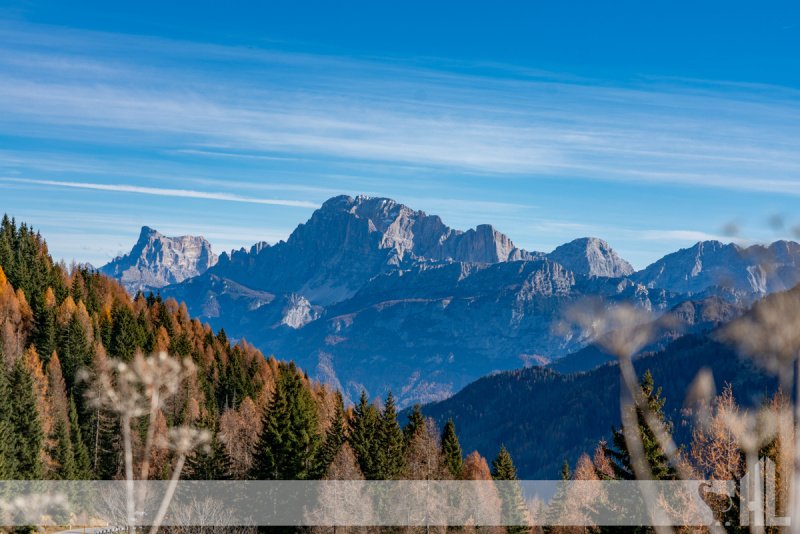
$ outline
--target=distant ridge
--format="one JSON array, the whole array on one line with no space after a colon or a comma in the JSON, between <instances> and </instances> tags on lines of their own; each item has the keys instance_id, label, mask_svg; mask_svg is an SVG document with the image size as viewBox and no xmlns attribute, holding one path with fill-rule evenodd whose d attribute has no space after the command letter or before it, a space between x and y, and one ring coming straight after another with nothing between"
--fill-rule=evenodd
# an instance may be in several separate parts
<instances>
[{"instance_id":1,"label":"distant ridge","mask_svg":"<svg viewBox=\"0 0 800 534\"><path fill-rule=\"evenodd\" d=\"M762 296L777 291L789 290L800 282L800 244L789 241L777 241L769 245L755 245L745 248L732 243L724 244L718 241L705 241L667 255L634 275L633 279L649 287L659 287L677 292L695 294L703 292L712 287L719 287L738 294L747 295L753 294Z\"/></svg>"}]
</instances>

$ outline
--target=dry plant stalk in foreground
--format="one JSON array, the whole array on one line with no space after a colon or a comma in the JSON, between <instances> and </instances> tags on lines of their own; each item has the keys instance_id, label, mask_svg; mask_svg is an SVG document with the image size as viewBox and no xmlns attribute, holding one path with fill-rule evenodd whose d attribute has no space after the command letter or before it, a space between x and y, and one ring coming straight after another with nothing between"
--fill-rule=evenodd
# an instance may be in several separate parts
<instances>
[{"instance_id":1,"label":"dry plant stalk in foreground","mask_svg":"<svg viewBox=\"0 0 800 534\"><path fill-rule=\"evenodd\" d=\"M157 531L168 509L187 456L192 450L209 442L211 437L208 431L185 426L168 429L167 438L157 440L155 434L157 419L166 401L177 392L185 380L196 372L194 364L189 358L181 360L171 357L165 351L146 357L138 352L130 363L110 359L93 378L85 372L81 376L92 384L87 395L94 406L117 414L120 419L123 441L126 488L126 517L129 532L133 532L136 512L145 502L144 485L139 485L140 491L135 495L134 455L131 426L134 421L144 416L148 417L147 433L140 456L141 460L139 480L147 480L150 472L150 464L154 448L171 449L176 458L169 484L150 530L152 534Z\"/></svg>"}]
</instances>

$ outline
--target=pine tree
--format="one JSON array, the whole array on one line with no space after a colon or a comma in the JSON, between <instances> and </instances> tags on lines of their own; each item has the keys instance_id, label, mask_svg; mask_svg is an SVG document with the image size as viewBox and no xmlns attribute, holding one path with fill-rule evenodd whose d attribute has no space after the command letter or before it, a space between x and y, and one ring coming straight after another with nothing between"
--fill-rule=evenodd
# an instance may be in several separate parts
<instances>
[{"instance_id":1,"label":"pine tree","mask_svg":"<svg viewBox=\"0 0 800 534\"><path fill-rule=\"evenodd\" d=\"M109 350L110 355L121 360L126 361L131 361L137 349L140 345L140 334L136 319L133 313L128 306L122 305L118 305L113 308L112 313L112 326Z\"/></svg>"},{"instance_id":2,"label":"pine tree","mask_svg":"<svg viewBox=\"0 0 800 534\"><path fill-rule=\"evenodd\" d=\"M314 467L314 478L323 478L339 452L346 440L346 424L344 410L343 399L340 392L336 391L336 403L334 417L329 428L327 429L325 438L321 446L318 451Z\"/></svg>"},{"instance_id":3,"label":"pine tree","mask_svg":"<svg viewBox=\"0 0 800 534\"><path fill-rule=\"evenodd\" d=\"M318 423L316 409L313 398L294 364L282 365L272 398L263 417L263 427L256 446L254 462L251 472L251 478L265 480L300 480L307 479L313 474L312 464L320 439L317 429Z\"/></svg>"},{"instance_id":4,"label":"pine tree","mask_svg":"<svg viewBox=\"0 0 800 534\"><path fill-rule=\"evenodd\" d=\"M51 288L48 287L45 293L37 304L36 322L33 340L42 361L47 364L50 357L57 347L58 335L58 331L56 323L55 306L55 297Z\"/></svg>"},{"instance_id":5,"label":"pine tree","mask_svg":"<svg viewBox=\"0 0 800 534\"><path fill-rule=\"evenodd\" d=\"M85 287L84 278L81 269L77 268L73 269L72 276L71 294L74 300L77 302L85 299Z\"/></svg>"},{"instance_id":6,"label":"pine tree","mask_svg":"<svg viewBox=\"0 0 800 534\"><path fill-rule=\"evenodd\" d=\"M561 481L558 486L554 495L549 504L547 511L548 522L558 524L565 517L568 510L568 505L567 501L569 494L569 481L571 477L569 462L565 459L562 465L561 474Z\"/></svg>"},{"instance_id":7,"label":"pine tree","mask_svg":"<svg viewBox=\"0 0 800 534\"><path fill-rule=\"evenodd\" d=\"M91 364L92 356L92 350L85 330L77 314L73 312L73 315L63 329L59 338L59 348L58 352L61 362L65 381L69 392L76 392L76 375L81 368L87 367Z\"/></svg>"},{"instance_id":8,"label":"pine tree","mask_svg":"<svg viewBox=\"0 0 800 534\"><path fill-rule=\"evenodd\" d=\"M658 442L651 428L646 424L642 410L637 407L637 414L638 430L644 450L646 460L653 478L657 480L675 480L676 472ZM636 479L626 441L624 429L612 429L613 433L612 440L613 446L605 446L605 453L609 458L615 479L632 480ZM661 388L655 389L653 378L649 370L644 375L641 386L641 391L650 413L665 426L667 432L671 433L671 425L666 419L663 411L665 399L661 397Z\"/></svg>"},{"instance_id":9,"label":"pine tree","mask_svg":"<svg viewBox=\"0 0 800 534\"><path fill-rule=\"evenodd\" d=\"M401 472L403 465L404 435L397 420L397 414L393 395L390 391L386 398L379 424L377 440L376 454L378 463L377 467L376 478L382 480L388 480L396 478Z\"/></svg>"},{"instance_id":10,"label":"pine tree","mask_svg":"<svg viewBox=\"0 0 800 534\"><path fill-rule=\"evenodd\" d=\"M200 449L196 450L187 458L185 470L187 475L183 478L190 480L227 480L231 478L231 468L229 459L224 444L221 440L218 432L214 432L210 443L206 449Z\"/></svg>"},{"instance_id":11,"label":"pine tree","mask_svg":"<svg viewBox=\"0 0 800 534\"><path fill-rule=\"evenodd\" d=\"M16 465L16 456L14 446L16 436L12 422L13 407L11 402L10 389L4 364L0 364L0 480L15 479L17 470ZM3 362L2 352L2 348L0 345L0 362Z\"/></svg>"},{"instance_id":12,"label":"pine tree","mask_svg":"<svg viewBox=\"0 0 800 534\"><path fill-rule=\"evenodd\" d=\"M518 484L517 472L510 454L503 445L497 456L492 462L492 476L494 480L499 482L498 489L502 504L502 512L504 521L512 524L506 527L506 533L511 534L519 534L527 530L521 524L524 518L524 502L521 490Z\"/></svg>"},{"instance_id":13,"label":"pine tree","mask_svg":"<svg viewBox=\"0 0 800 534\"><path fill-rule=\"evenodd\" d=\"M41 455L44 442L44 434L37 410L37 398L33 378L20 357L15 363L11 374L10 389L12 404L12 410L10 421L13 428L14 442L14 452L16 459L16 474L18 479L25 480L40 479L43 473L43 468Z\"/></svg>"},{"instance_id":14,"label":"pine tree","mask_svg":"<svg viewBox=\"0 0 800 534\"><path fill-rule=\"evenodd\" d=\"M510 454L504 445L501 448L496 458L492 462L492 476L494 480L509 481L517 480L517 473Z\"/></svg>"},{"instance_id":15,"label":"pine tree","mask_svg":"<svg viewBox=\"0 0 800 534\"><path fill-rule=\"evenodd\" d=\"M73 397L70 396L69 403L69 414L71 443L75 465L75 479L84 480L92 478L90 456L86 444L83 439L81 428L79 422L77 410Z\"/></svg>"},{"instance_id":16,"label":"pine tree","mask_svg":"<svg viewBox=\"0 0 800 534\"><path fill-rule=\"evenodd\" d=\"M412 411L408 416L408 421L403 430L406 446L408 445L419 428L423 428L425 424L425 421L419 404L415 404L412 409Z\"/></svg>"},{"instance_id":17,"label":"pine tree","mask_svg":"<svg viewBox=\"0 0 800 534\"><path fill-rule=\"evenodd\" d=\"M54 478L58 480L72 480L76 479L78 474L68 426L66 422L62 419L56 421L54 432L54 447L50 454L56 464L54 470Z\"/></svg>"},{"instance_id":18,"label":"pine tree","mask_svg":"<svg viewBox=\"0 0 800 534\"><path fill-rule=\"evenodd\" d=\"M358 461L360 469L366 479L371 480L379 479L379 467L377 455L377 438L380 427L381 419L380 413L374 405L368 402L366 392L362 391L359 402L354 408L349 437L350 444Z\"/></svg>"},{"instance_id":19,"label":"pine tree","mask_svg":"<svg viewBox=\"0 0 800 534\"><path fill-rule=\"evenodd\" d=\"M92 416L92 422L90 443L92 470L100 480L110 480L116 478L122 470L122 449L120 420L115 414L103 409L96 409Z\"/></svg>"},{"instance_id":20,"label":"pine tree","mask_svg":"<svg viewBox=\"0 0 800 534\"><path fill-rule=\"evenodd\" d=\"M452 476L459 477L463 464L463 454L456 434L454 422L450 418L446 423L443 430L441 438L441 452L445 465Z\"/></svg>"}]
</instances>

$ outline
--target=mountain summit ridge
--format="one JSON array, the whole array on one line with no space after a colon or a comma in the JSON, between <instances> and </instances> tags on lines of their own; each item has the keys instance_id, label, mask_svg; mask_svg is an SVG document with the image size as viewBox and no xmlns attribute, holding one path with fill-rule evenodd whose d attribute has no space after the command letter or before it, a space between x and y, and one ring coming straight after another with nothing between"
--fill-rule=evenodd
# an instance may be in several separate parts
<instances>
[{"instance_id":1,"label":"mountain summit ridge","mask_svg":"<svg viewBox=\"0 0 800 534\"><path fill-rule=\"evenodd\" d=\"M792 241L776 241L768 245L755 244L746 248L734 243L726 244L716 240L698 242L690 247L668 254L634 275L634 279L648 287L660 287L678 292L694 294L701 293L711 287L718 286L735 293L764 296L769 293L790 289L799 282L798 273L800 269L800 244Z\"/></svg>"},{"instance_id":2,"label":"mountain summit ridge","mask_svg":"<svg viewBox=\"0 0 800 534\"><path fill-rule=\"evenodd\" d=\"M516 247L508 237L488 225L480 225L475 229L464 231L449 228L437 215L429 215L388 198L361 195L354 197L339 195L328 200L304 223L299 224L286 240L248 252L244 250L222 255L219 264L212 270L214 274L260 290L281 293L300 293L316 304L328 305L351 297L374 276L398 269L407 269L418 262L438 262L493 263L541 257L539 253L530 253ZM292 269L284 271L276 270L274 265L293 265Z\"/></svg>"},{"instance_id":3,"label":"mountain summit ridge","mask_svg":"<svg viewBox=\"0 0 800 534\"><path fill-rule=\"evenodd\" d=\"M201 236L184 235L173 237L165 236L152 227L146 225L141 228L139 236L130 253L118 256L98 270L103 273L118 279L131 294L140 291L156 290L171 284L179 283L186 279L202 274L217 263L217 257L208 241Z\"/></svg>"},{"instance_id":4,"label":"mountain summit ridge","mask_svg":"<svg viewBox=\"0 0 800 534\"><path fill-rule=\"evenodd\" d=\"M589 276L610 277L622 277L632 275L635 271L631 264L619 256L606 241L595 237L582 237L557 247L554 251L548 254L548 258L575 272Z\"/></svg>"}]
</instances>

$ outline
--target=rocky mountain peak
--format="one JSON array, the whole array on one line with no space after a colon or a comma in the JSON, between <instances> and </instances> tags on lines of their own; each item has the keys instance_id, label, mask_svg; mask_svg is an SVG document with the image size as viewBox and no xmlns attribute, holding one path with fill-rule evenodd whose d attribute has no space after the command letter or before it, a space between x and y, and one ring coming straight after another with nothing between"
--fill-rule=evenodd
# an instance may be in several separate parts
<instances>
[{"instance_id":1,"label":"rocky mountain peak","mask_svg":"<svg viewBox=\"0 0 800 534\"><path fill-rule=\"evenodd\" d=\"M137 244L143 244L147 243L151 239L155 239L163 236L157 231L157 230L151 227L147 226L142 226L140 232Z\"/></svg>"},{"instance_id":2,"label":"rocky mountain peak","mask_svg":"<svg viewBox=\"0 0 800 534\"><path fill-rule=\"evenodd\" d=\"M606 241L593 237L584 237L572 241L558 247L548 255L548 258L562 265L576 274L588 276L603 277L621 277L631 275L634 271L633 267L616 253Z\"/></svg>"},{"instance_id":3,"label":"rocky mountain peak","mask_svg":"<svg viewBox=\"0 0 800 534\"><path fill-rule=\"evenodd\" d=\"M144 291L161 288L201 274L217 263L218 259L207 240L200 236L190 236L166 237L150 226L142 226L139 237L130 253L119 256L101 268L100 271L108 275L119 279L129 292Z\"/></svg>"},{"instance_id":4,"label":"rocky mountain peak","mask_svg":"<svg viewBox=\"0 0 800 534\"><path fill-rule=\"evenodd\" d=\"M444 224L440 217L416 210L389 198L360 195L353 197L342 195L328 199L303 228L304 235L310 231L308 227L316 228L315 233L326 232L348 246L353 246L352 238L355 231L374 236L374 242L380 250L389 251L388 263L396 265L408 260L457 261L472 263L491 263L532 258L542 256L518 249L507 236L488 224L481 224L474 229L463 231L453 229ZM349 231L337 231L337 226L348 225Z\"/></svg>"},{"instance_id":5,"label":"rocky mountain peak","mask_svg":"<svg viewBox=\"0 0 800 534\"><path fill-rule=\"evenodd\" d=\"M660 287L677 292L694 294L714 288L720 288L735 294L754 296L790 289L800 282L800 244L781 240L768 246L756 245L744 248L734 243L725 244L714 240L699 242L692 246L667 255L634 275L638 281L650 287Z\"/></svg>"}]
</instances>

